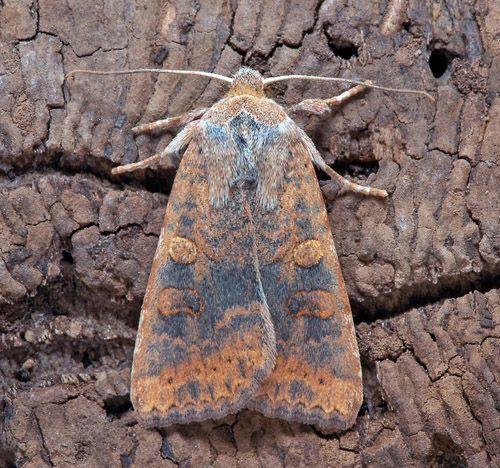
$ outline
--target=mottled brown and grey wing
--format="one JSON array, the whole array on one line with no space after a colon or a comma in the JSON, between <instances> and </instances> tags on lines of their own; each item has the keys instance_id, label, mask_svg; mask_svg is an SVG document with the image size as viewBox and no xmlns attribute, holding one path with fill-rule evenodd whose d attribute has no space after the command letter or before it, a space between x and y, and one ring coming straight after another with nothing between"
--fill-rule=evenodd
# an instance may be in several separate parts
<instances>
[{"instance_id":1,"label":"mottled brown and grey wing","mask_svg":"<svg viewBox=\"0 0 500 468\"><path fill-rule=\"evenodd\" d=\"M362 401L362 381L358 349L352 316L322 196L313 167L303 145L292 148L287 167L282 195L275 210L263 211L255 201L252 205L261 280L276 332L277 355L275 368L263 384L260 393L247 406L269 416L319 425L328 428L349 428L354 422Z\"/></svg>"},{"instance_id":2,"label":"mottled brown and grey wing","mask_svg":"<svg viewBox=\"0 0 500 468\"><path fill-rule=\"evenodd\" d=\"M255 240L249 216L250 207L241 191L233 190L225 207L212 208L209 204L205 160L194 141L185 152L172 189L142 310L132 369L131 397L133 405L140 419L147 424L159 426L218 418L241 409L247 400L253 396L274 366L275 348L275 335L258 274Z\"/></svg>"}]
</instances>

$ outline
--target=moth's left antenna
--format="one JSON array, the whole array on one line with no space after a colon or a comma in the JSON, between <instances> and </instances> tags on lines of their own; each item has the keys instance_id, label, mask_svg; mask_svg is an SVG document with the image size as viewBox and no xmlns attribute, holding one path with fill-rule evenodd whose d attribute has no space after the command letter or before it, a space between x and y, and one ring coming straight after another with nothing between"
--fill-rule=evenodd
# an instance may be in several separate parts
<instances>
[{"instance_id":1,"label":"moth's left antenna","mask_svg":"<svg viewBox=\"0 0 500 468\"><path fill-rule=\"evenodd\" d=\"M78 74L107 75L122 75L126 74L149 73L163 73L181 75L186 75L207 77L213 79L215 79L229 83L233 83L232 79L225 76L213 73L200 71L184 70L155 69L154 69L146 68L142 69L120 70L116 71L106 71L90 70L76 69L71 71L65 75L64 80L66 81L70 76Z\"/></svg>"}]
</instances>

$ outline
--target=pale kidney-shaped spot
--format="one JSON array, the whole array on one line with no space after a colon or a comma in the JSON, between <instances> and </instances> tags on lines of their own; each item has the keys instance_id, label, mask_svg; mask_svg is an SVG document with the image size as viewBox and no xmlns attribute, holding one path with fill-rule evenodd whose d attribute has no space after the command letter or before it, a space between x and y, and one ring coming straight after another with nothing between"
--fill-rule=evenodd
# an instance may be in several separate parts
<instances>
[{"instance_id":1,"label":"pale kidney-shaped spot","mask_svg":"<svg viewBox=\"0 0 500 468\"><path fill-rule=\"evenodd\" d=\"M323 256L320 242L314 239L310 239L300 243L294 249L293 256L295 263L304 268L309 268L317 265Z\"/></svg>"},{"instance_id":2,"label":"pale kidney-shaped spot","mask_svg":"<svg viewBox=\"0 0 500 468\"><path fill-rule=\"evenodd\" d=\"M160 292L156 300L156 304L162 315L169 315L183 312L188 313L193 315L197 315L201 313L203 307L201 298L196 291L186 289L166 288Z\"/></svg>"},{"instance_id":3,"label":"pale kidney-shaped spot","mask_svg":"<svg viewBox=\"0 0 500 468\"><path fill-rule=\"evenodd\" d=\"M335 309L332 304L335 304L335 298L328 291L321 290L308 291L310 292L302 291L296 293L291 296L288 302L288 311L291 316L309 315L313 315L323 319L327 318L333 315Z\"/></svg>"},{"instance_id":4,"label":"pale kidney-shaped spot","mask_svg":"<svg viewBox=\"0 0 500 468\"><path fill-rule=\"evenodd\" d=\"M197 249L195 244L191 240L181 237L177 236L172 239L169 250L169 253L171 257L175 262L183 264L187 264L192 263L195 259L197 255Z\"/></svg>"}]
</instances>

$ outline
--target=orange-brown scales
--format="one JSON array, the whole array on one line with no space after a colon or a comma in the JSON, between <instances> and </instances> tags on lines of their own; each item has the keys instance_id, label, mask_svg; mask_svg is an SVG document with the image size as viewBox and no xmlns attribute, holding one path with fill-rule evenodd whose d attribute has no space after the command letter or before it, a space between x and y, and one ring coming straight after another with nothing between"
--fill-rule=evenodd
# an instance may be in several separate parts
<instances>
[{"instance_id":1,"label":"orange-brown scales","mask_svg":"<svg viewBox=\"0 0 500 468\"><path fill-rule=\"evenodd\" d=\"M344 429L353 424L362 400L361 368L351 312L322 197L312 163L331 174L310 139L288 116L282 107L264 96L264 80L258 72L244 67L235 75L228 95L209 109L196 110L185 116L138 127L142 130L166 129L175 121L186 125L161 155L117 169L116 173L143 167L169 153L185 151L170 196L164 223L144 301L134 357L131 397L139 418L149 425L166 425L218 418L247 407L257 410L268 416ZM305 111L322 110L325 106L318 100L304 102ZM353 190L370 193L370 189L353 184L337 175L332 175ZM363 89L357 87L344 93L337 103Z\"/></svg>"}]
</instances>

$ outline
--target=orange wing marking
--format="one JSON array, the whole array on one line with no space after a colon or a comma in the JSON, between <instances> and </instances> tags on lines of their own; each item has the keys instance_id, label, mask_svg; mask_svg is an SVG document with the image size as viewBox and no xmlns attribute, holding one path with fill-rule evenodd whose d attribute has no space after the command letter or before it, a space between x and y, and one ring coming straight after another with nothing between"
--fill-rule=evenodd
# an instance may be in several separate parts
<instances>
[{"instance_id":1,"label":"orange wing marking","mask_svg":"<svg viewBox=\"0 0 500 468\"><path fill-rule=\"evenodd\" d=\"M192 263L196 258L197 254L197 250L196 246L194 242L188 239L181 237L177 236L172 239L169 249L169 254L172 259L177 263L186 264Z\"/></svg>"},{"instance_id":2,"label":"orange wing marking","mask_svg":"<svg viewBox=\"0 0 500 468\"><path fill-rule=\"evenodd\" d=\"M288 312L293 316L299 316L307 314L316 316L323 319L330 317L333 313L335 309L331 306L335 301L334 297L329 292L321 290L308 291L310 292L302 291L296 293L291 296L288 302Z\"/></svg>"},{"instance_id":3,"label":"orange wing marking","mask_svg":"<svg viewBox=\"0 0 500 468\"><path fill-rule=\"evenodd\" d=\"M159 309L162 315L169 315L184 312L195 316L201 314L203 307L202 300L196 291L187 289L166 288L160 292L156 300L156 305Z\"/></svg>"},{"instance_id":4,"label":"orange wing marking","mask_svg":"<svg viewBox=\"0 0 500 468\"><path fill-rule=\"evenodd\" d=\"M309 268L314 266L318 264L323 256L323 253L321 247L321 243L317 240L313 239L309 239L297 245L294 250L293 256L295 263L304 268Z\"/></svg>"}]
</instances>

